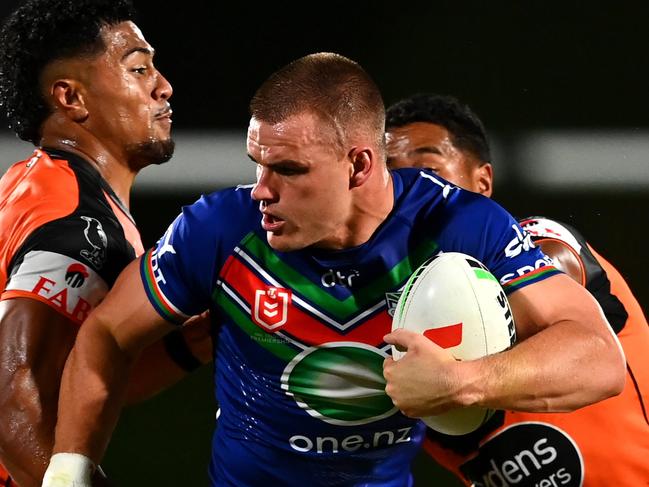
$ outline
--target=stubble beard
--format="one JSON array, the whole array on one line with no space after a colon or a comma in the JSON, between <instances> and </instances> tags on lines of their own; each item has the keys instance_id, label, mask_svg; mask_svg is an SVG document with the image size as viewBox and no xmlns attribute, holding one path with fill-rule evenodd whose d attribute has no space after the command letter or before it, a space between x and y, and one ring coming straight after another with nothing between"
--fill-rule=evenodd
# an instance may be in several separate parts
<instances>
[{"instance_id":1,"label":"stubble beard","mask_svg":"<svg viewBox=\"0 0 649 487\"><path fill-rule=\"evenodd\" d=\"M125 148L128 155L129 161L132 166L134 165L140 169L149 165L160 165L168 161L172 158L175 147L174 139L170 138L163 140L149 140L145 142L130 144Z\"/></svg>"}]
</instances>

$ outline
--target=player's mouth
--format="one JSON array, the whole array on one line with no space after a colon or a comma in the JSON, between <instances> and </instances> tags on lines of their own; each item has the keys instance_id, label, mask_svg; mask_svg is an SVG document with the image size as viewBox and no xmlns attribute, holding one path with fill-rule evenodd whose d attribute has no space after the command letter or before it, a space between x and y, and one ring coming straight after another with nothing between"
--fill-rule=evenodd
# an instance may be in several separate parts
<instances>
[{"instance_id":1,"label":"player's mouth","mask_svg":"<svg viewBox=\"0 0 649 487\"><path fill-rule=\"evenodd\" d=\"M285 222L284 220L276 216L269 213L264 213L262 217L261 223L262 227L265 231L275 233L281 229Z\"/></svg>"},{"instance_id":2,"label":"player's mouth","mask_svg":"<svg viewBox=\"0 0 649 487\"><path fill-rule=\"evenodd\" d=\"M165 121L171 123L172 121L173 110L171 109L170 105L166 105L163 109L155 113L154 118L157 121Z\"/></svg>"}]
</instances>

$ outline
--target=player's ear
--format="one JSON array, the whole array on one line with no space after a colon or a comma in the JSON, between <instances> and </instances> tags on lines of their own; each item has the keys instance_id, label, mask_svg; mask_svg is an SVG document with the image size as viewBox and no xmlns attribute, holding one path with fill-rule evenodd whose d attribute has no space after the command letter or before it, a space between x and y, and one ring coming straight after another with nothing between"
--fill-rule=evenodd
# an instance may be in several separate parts
<instances>
[{"instance_id":1,"label":"player's ear","mask_svg":"<svg viewBox=\"0 0 649 487\"><path fill-rule=\"evenodd\" d=\"M82 122L86 120L88 116L88 111L85 105L85 100L83 86L79 81L72 79L58 79L51 84L50 95L55 108L67 117L76 122Z\"/></svg>"},{"instance_id":2,"label":"player's ear","mask_svg":"<svg viewBox=\"0 0 649 487\"><path fill-rule=\"evenodd\" d=\"M477 187L477 192L486 196L491 197L493 190L493 172L492 167L490 163L485 163L476 168L474 175L474 180Z\"/></svg>"},{"instance_id":3,"label":"player's ear","mask_svg":"<svg viewBox=\"0 0 649 487\"><path fill-rule=\"evenodd\" d=\"M372 149L368 147L353 147L348 154L348 157L350 161L350 188L357 187L363 184L368 178L376 161L376 155Z\"/></svg>"}]
</instances>

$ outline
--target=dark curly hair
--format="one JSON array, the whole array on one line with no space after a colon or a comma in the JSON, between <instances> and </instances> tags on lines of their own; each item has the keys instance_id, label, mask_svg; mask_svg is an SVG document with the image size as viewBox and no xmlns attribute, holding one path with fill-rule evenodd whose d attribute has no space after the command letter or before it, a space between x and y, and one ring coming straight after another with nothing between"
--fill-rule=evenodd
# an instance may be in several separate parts
<instances>
[{"instance_id":1,"label":"dark curly hair","mask_svg":"<svg viewBox=\"0 0 649 487\"><path fill-rule=\"evenodd\" d=\"M40 128L50 111L41 93L40 77L44 68L54 60L99 53L105 49L100 33L101 26L117 24L121 22L135 19L135 10L130 0L28 0L7 18L0 32L0 102L6 113L9 125L20 138L38 145L41 137Z\"/></svg>"},{"instance_id":2,"label":"dark curly hair","mask_svg":"<svg viewBox=\"0 0 649 487\"><path fill-rule=\"evenodd\" d=\"M467 151L483 162L491 162L491 156L490 145L482 122L469 106L462 103L455 97L447 95L419 93L394 103L386 111L386 131L416 122L426 122L442 126L449 132L453 143L459 149Z\"/></svg>"}]
</instances>

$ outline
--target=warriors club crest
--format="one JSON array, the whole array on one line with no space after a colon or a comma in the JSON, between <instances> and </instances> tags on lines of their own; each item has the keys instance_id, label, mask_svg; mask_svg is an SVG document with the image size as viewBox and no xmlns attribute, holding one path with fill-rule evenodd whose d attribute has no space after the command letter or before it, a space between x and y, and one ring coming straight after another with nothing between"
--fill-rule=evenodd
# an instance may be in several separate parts
<instances>
[{"instance_id":1,"label":"warriors club crest","mask_svg":"<svg viewBox=\"0 0 649 487\"><path fill-rule=\"evenodd\" d=\"M258 325L267 330L275 331L284 325L287 321L288 309L288 305L291 300L291 291L283 288L270 287L264 290L255 290L255 300L253 314L253 321Z\"/></svg>"}]
</instances>

